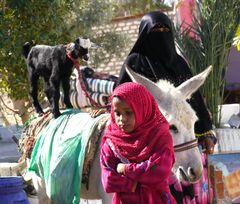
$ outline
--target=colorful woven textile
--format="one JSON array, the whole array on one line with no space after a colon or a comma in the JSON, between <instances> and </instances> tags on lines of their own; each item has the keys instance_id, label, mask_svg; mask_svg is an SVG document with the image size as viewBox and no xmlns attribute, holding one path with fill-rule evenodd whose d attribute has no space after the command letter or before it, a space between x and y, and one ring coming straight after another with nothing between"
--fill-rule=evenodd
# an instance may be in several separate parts
<instances>
[{"instance_id":1,"label":"colorful woven textile","mask_svg":"<svg viewBox=\"0 0 240 204\"><path fill-rule=\"evenodd\" d=\"M101 77L102 75L101 74L95 75L93 73L89 74L88 75L84 74L82 76L83 81L84 79L85 86L89 95L94 102L95 102L100 106L106 106L108 103L108 98L112 93L116 82L111 78L116 77L112 75L108 75L109 77L109 81L107 78L107 74L103 74L103 79L101 78L94 78L97 76ZM79 109L92 106L92 104L89 99L86 95L85 90L83 90L82 86L79 80L78 74L79 73L75 72L72 77L70 83L71 91L70 96L70 100L74 108L78 108ZM64 107L63 98L63 94L61 94L60 103L60 107Z\"/></svg>"},{"instance_id":2,"label":"colorful woven textile","mask_svg":"<svg viewBox=\"0 0 240 204\"><path fill-rule=\"evenodd\" d=\"M91 104L89 100L84 94L81 88L79 86L78 91L74 91L72 93L71 91L70 100L74 108L78 108L78 109L91 106ZM90 95L95 102L102 106L106 106L108 103L108 95L100 93L90 92Z\"/></svg>"},{"instance_id":3,"label":"colorful woven textile","mask_svg":"<svg viewBox=\"0 0 240 204\"><path fill-rule=\"evenodd\" d=\"M99 79L87 78L87 81L88 87L91 92L95 92L102 93L109 95L113 92L113 90L115 83L112 81L103 80Z\"/></svg>"}]
</instances>

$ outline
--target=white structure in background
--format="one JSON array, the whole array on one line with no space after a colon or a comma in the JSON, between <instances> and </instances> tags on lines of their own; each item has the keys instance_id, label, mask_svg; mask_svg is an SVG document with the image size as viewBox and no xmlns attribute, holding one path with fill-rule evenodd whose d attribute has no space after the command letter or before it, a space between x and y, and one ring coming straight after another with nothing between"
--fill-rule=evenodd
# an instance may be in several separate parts
<instances>
[{"instance_id":1,"label":"white structure in background","mask_svg":"<svg viewBox=\"0 0 240 204\"><path fill-rule=\"evenodd\" d=\"M14 141L12 137L16 135L17 139L21 131L21 128L16 126L11 126L3 127L5 126L0 126L0 162L17 162L20 156L19 152L18 151L18 147L16 143Z\"/></svg>"},{"instance_id":2,"label":"white structure in background","mask_svg":"<svg viewBox=\"0 0 240 204\"><path fill-rule=\"evenodd\" d=\"M220 152L218 153L225 152L235 152L240 151L240 129L232 126L234 124L232 123L238 124L239 120L239 116L238 115L240 112L240 104L224 104L223 106L222 104L220 128L217 128L216 131L218 142L215 148L215 153Z\"/></svg>"}]
</instances>

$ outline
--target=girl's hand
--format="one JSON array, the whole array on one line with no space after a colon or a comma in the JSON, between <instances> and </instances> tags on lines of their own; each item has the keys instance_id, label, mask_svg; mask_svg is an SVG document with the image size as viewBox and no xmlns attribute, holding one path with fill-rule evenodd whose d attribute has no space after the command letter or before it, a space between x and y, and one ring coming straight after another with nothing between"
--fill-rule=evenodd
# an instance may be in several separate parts
<instances>
[{"instance_id":1,"label":"girl's hand","mask_svg":"<svg viewBox=\"0 0 240 204\"><path fill-rule=\"evenodd\" d=\"M117 166L117 172L121 174L123 174L125 169L125 164L121 163L120 162Z\"/></svg>"}]
</instances>

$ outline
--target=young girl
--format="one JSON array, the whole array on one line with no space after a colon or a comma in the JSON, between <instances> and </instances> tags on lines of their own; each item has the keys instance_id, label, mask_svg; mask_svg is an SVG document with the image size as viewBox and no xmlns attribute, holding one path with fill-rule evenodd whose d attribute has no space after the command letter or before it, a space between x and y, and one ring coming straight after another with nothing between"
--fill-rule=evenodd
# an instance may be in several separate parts
<instances>
[{"instance_id":1,"label":"young girl","mask_svg":"<svg viewBox=\"0 0 240 204\"><path fill-rule=\"evenodd\" d=\"M169 126L165 118L161 113L155 100L148 90L144 86L137 83L128 82L120 85L115 89L111 97L111 117L109 125L107 127L102 140L101 157L102 177L102 181L105 191L109 193L114 193L113 204L161 204L176 203L170 192L168 184L168 180L174 160L173 142L169 130Z\"/></svg>"}]
</instances>

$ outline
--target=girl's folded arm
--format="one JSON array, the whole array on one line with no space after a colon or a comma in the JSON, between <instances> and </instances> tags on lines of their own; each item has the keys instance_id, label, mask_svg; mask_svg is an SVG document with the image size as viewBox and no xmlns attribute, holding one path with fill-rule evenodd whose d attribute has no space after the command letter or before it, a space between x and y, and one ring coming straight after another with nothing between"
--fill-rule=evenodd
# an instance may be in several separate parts
<instances>
[{"instance_id":1,"label":"girl's folded arm","mask_svg":"<svg viewBox=\"0 0 240 204\"><path fill-rule=\"evenodd\" d=\"M127 164L125 165L124 174L126 176L133 180L135 180L143 184L143 181L145 184L150 183L158 183L162 181L163 181L169 177L174 160L174 157L169 149L166 149L165 151L160 154L161 153L156 153L152 155L149 159L143 162L139 163L133 163Z\"/></svg>"},{"instance_id":2,"label":"girl's folded arm","mask_svg":"<svg viewBox=\"0 0 240 204\"><path fill-rule=\"evenodd\" d=\"M107 193L118 192L132 192L134 191L136 186L136 182L133 180L124 175L117 173L116 168L118 162L116 158L115 158L111 149L106 147L101 149L101 156L100 161L101 159L102 177L102 181L104 188Z\"/></svg>"}]
</instances>

